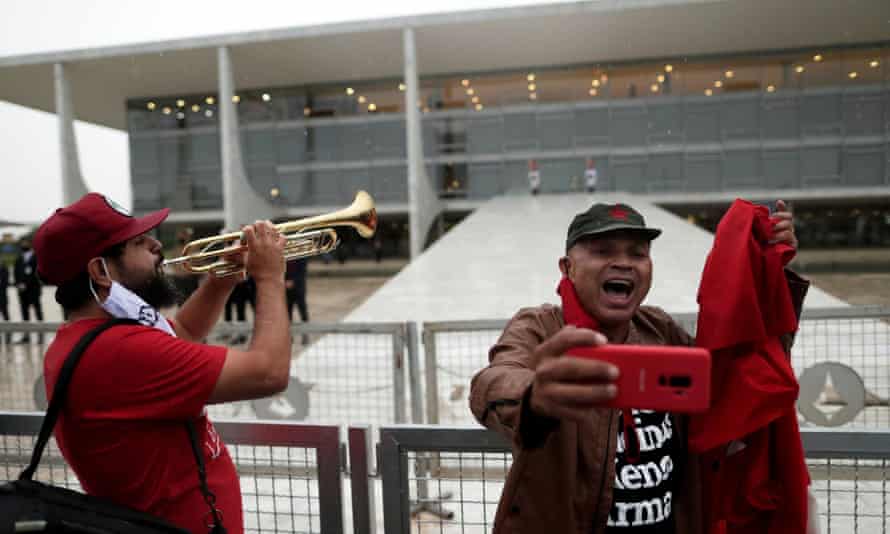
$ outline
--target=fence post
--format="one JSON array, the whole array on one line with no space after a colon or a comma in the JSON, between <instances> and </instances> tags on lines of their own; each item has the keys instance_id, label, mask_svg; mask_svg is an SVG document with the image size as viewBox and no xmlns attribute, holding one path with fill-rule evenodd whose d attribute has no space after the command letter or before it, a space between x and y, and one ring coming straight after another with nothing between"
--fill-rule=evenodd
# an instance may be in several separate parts
<instances>
[{"instance_id":1,"label":"fence post","mask_svg":"<svg viewBox=\"0 0 890 534\"><path fill-rule=\"evenodd\" d=\"M424 422L423 407L423 397L419 366L419 351L418 326L416 322L405 322L406 337L408 356L409 384L411 399L411 422L415 424L421 424Z\"/></svg>"},{"instance_id":2,"label":"fence post","mask_svg":"<svg viewBox=\"0 0 890 534\"><path fill-rule=\"evenodd\" d=\"M383 491L384 523L384 530L387 534L410 533L408 473L408 465L407 456L401 454L400 446L394 437L381 430L378 447L380 447L378 470L381 478Z\"/></svg>"},{"instance_id":3,"label":"fence post","mask_svg":"<svg viewBox=\"0 0 890 534\"><path fill-rule=\"evenodd\" d=\"M365 426L348 428L350 482L352 501L353 534L376 534L375 484L371 481L370 457L373 450L372 438L369 427Z\"/></svg>"},{"instance_id":4,"label":"fence post","mask_svg":"<svg viewBox=\"0 0 890 534\"><path fill-rule=\"evenodd\" d=\"M436 332L425 323L423 324L422 339L424 349L425 363L424 367L426 387L426 410L427 414L426 421L427 424L439 424L439 420L438 379L437 375L438 371L435 338Z\"/></svg>"},{"instance_id":5,"label":"fence post","mask_svg":"<svg viewBox=\"0 0 890 534\"><path fill-rule=\"evenodd\" d=\"M405 357L406 335L404 327L400 326L393 330L392 334L393 366L394 402L394 419L397 424L405 423L407 419L405 401L404 367Z\"/></svg>"}]
</instances>

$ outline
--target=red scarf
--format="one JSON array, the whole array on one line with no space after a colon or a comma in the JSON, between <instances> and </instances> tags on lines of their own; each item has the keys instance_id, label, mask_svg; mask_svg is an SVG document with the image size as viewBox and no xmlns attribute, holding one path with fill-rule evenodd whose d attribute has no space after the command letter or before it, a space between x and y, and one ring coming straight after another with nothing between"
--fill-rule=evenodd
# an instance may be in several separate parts
<instances>
[{"instance_id":1,"label":"red scarf","mask_svg":"<svg viewBox=\"0 0 890 534\"><path fill-rule=\"evenodd\" d=\"M561 296L563 317L565 324L588 329L598 331L599 325L595 319L589 316L580 303L574 284L567 277L563 277L559 283L557 293ZM630 409L622 410L622 418L625 440L625 458L630 463L636 463L639 459L639 443L636 437L636 426Z\"/></svg>"},{"instance_id":2,"label":"red scarf","mask_svg":"<svg viewBox=\"0 0 890 534\"><path fill-rule=\"evenodd\" d=\"M598 322L587 314L580 302L574 285L570 279L563 277L559 283L557 290L557 294L561 296L563 316L565 324L593 330L598 330L599 326Z\"/></svg>"}]
</instances>

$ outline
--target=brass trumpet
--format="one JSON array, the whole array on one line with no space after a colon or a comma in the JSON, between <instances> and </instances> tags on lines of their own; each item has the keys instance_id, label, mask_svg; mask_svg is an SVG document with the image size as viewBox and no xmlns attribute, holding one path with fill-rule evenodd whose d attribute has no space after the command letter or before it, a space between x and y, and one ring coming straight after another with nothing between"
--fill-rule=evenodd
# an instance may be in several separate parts
<instances>
[{"instance_id":1,"label":"brass trumpet","mask_svg":"<svg viewBox=\"0 0 890 534\"><path fill-rule=\"evenodd\" d=\"M353 227L363 238L371 238L376 231L377 217L374 201L366 191L358 191L353 202L349 207L327 214L276 224L275 228L285 237L284 257L286 261L323 254L334 250L339 244L340 240L335 230L330 227L343 226ZM192 241L184 246L180 257L164 261L164 267L176 266L192 273L198 274L209 273L217 277L224 277L239 274L244 270L244 266L230 261L227 257L247 250L247 246L243 241L243 232L234 232Z\"/></svg>"}]
</instances>

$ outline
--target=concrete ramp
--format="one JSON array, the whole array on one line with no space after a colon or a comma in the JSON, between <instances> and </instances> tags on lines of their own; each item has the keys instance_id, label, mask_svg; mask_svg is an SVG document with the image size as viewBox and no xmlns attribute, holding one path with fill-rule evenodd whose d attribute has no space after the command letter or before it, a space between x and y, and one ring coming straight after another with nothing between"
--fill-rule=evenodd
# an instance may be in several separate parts
<instances>
[{"instance_id":1,"label":"concrete ramp","mask_svg":"<svg viewBox=\"0 0 890 534\"><path fill-rule=\"evenodd\" d=\"M641 212L649 225L663 229L663 233L653 244L654 281L646 304L659 306L672 313L697 312L696 295L704 263L713 241L713 235L639 197L629 194L575 194L558 195L508 195L492 199L474 212L383 286L344 320L353 322L380 321L436 321L510 318L519 308L558 300L555 289L559 279L558 258L563 254L567 227L574 215L585 210L594 202L627 203ZM806 300L807 307L846 306L844 302L813 287Z\"/></svg>"}]
</instances>

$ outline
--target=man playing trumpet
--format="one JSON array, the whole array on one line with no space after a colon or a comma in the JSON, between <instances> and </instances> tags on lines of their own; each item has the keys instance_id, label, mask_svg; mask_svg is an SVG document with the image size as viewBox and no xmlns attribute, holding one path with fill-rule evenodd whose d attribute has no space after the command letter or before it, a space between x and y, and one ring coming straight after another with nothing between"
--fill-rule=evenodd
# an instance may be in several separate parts
<instances>
[{"instance_id":1,"label":"man playing trumpet","mask_svg":"<svg viewBox=\"0 0 890 534\"><path fill-rule=\"evenodd\" d=\"M276 394L288 387L291 343L284 287L284 237L266 220L242 228L247 250L235 264L244 266L256 282L257 299L252 339L246 351L201 343L219 318L227 299L240 277L208 277L170 320L157 311L174 303L176 292L162 270L161 244L149 233L168 217L168 208L136 219L102 195L91 193L69 206L58 210L41 225L33 238L39 273L45 282L57 285L56 298L68 316L47 351L44 364L48 397L52 392L62 364L74 345L90 330L114 317L136 319L140 324L115 326L100 335L87 349L71 382L67 399L54 433L60 448L85 491L158 516L194 533L206 533L211 519L200 487L195 458L183 423L192 419L206 467L207 483L229 534L243 532L240 486L234 464L205 412L208 404L252 399Z\"/></svg>"}]
</instances>

